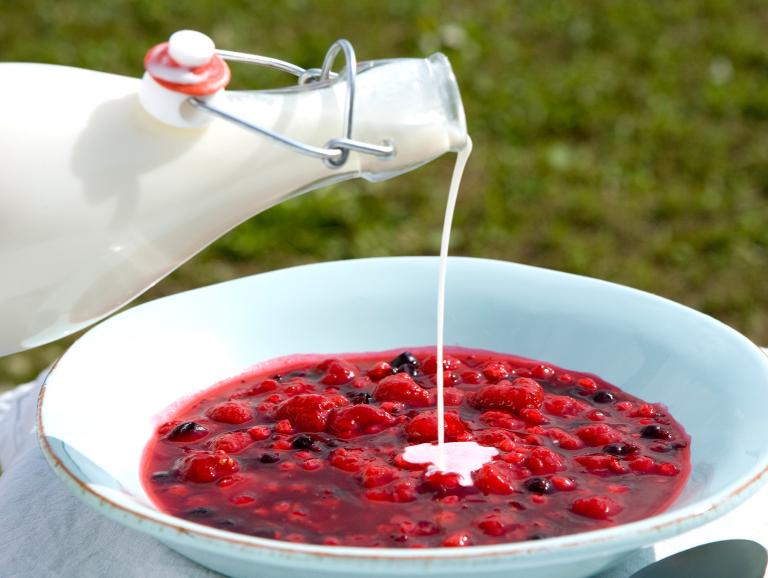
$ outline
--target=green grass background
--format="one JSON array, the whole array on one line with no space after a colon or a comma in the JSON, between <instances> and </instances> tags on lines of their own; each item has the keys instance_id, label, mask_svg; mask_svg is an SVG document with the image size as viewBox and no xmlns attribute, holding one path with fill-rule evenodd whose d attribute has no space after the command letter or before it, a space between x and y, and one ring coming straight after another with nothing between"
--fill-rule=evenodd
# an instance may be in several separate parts
<instances>
[{"instance_id":1,"label":"green grass background","mask_svg":"<svg viewBox=\"0 0 768 578\"><path fill-rule=\"evenodd\" d=\"M145 50L179 28L194 28L210 34L222 48L268 54L307 66L318 66L328 45L339 36L351 39L361 60L445 52L454 64L476 150L468 168L455 219L451 253L510 260L607 279L663 295L713 315L759 342L768 344L768 45L768 3L755 1L707 0L643 1L405 1L256 1L104 0L97 2L31 0L0 2L0 60L58 63L139 76ZM452 158L445 157L417 171L385 183L348 182L300 197L250 219L147 293L142 300L248 274L303 263L370 256L436 253ZM62 352L68 341L0 359L0 389L28 379ZM236 64L235 87L260 88L291 82L290 77Z\"/></svg>"}]
</instances>

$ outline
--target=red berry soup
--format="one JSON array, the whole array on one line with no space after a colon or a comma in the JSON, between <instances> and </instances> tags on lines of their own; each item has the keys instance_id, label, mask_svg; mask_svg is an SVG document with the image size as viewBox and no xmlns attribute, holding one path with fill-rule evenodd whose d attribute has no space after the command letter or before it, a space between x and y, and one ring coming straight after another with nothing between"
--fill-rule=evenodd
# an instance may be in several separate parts
<instances>
[{"instance_id":1,"label":"red berry soup","mask_svg":"<svg viewBox=\"0 0 768 578\"><path fill-rule=\"evenodd\" d=\"M142 479L152 499L165 512L209 526L267 538L319 544L384 547L422 547L484 545L545 538L598 529L648 517L665 509L680 493L690 472L689 438L663 405L639 400L596 377L513 356L449 347L443 364L446 442L474 442L497 449L493 459L472 473L472 486L461 485L457 474L427 471L428 464L415 464L403 459L404 448L437 440L436 395L436 358L429 349L335 356L305 356L279 360L220 384L189 402L157 430L145 453Z\"/></svg>"}]
</instances>

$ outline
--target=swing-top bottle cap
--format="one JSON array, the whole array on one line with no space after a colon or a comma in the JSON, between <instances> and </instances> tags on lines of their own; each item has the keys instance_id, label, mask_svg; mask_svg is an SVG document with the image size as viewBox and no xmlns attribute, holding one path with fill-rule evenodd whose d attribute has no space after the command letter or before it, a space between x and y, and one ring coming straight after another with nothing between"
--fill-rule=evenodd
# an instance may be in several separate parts
<instances>
[{"instance_id":1,"label":"swing-top bottle cap","mask_svg":"<svg viewBox=\"0 0 768 578\"><path fill-rule=\"evenodd\" d=\"M168 41L152 47L147 53L144 60L145 73L140 92L140 99L146 110L156 118L164 123L179 127L195 127L207 124L212 120L211 116L194 110L186 101L191 97L208 101L225 88L231 77L230 69L222 57L217 54L213 40L203 33L191 30L181 30L172 34Z\"/></svg>"}]
</instances>

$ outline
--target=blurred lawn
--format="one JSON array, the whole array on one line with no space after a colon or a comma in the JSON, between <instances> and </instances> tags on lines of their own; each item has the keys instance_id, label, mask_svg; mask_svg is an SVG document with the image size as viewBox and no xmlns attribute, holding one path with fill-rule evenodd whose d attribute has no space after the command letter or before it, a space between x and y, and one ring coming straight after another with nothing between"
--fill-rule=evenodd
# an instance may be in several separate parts
<instances>
[{"instance_id":1,"label":"blurred lawn","mask_svg":"<svg viewBox=\"0 0 768 578\"><path fill-rule=\"evenodd\" d=\"M768 343L768 106L768 5L763 2L721 0L629 1L482 1L478 2L396 1L293 1L275 2L158 0L82 2L53 0L0 3L0 60L53 62L139 76L145 49L182 27L209 32L220 47L273 55L306 66L318 66L328 45L339 36L351 39L360 59L426 55L434 51L445 51L456 68L475 148L457 210L451 253L511 260L608 279L669 297L717 317L759 342ZM452 158L446 158L383 185L352 181L290 201L248 221L150 291L143 300L260 271L309 262L383 255L436 254ZM0 360L0 388L28 379L63 351L62 343ZM237 86L255 88L290 82L290 78L250 67L236 67Z\"/></svg>"}]
</instances>

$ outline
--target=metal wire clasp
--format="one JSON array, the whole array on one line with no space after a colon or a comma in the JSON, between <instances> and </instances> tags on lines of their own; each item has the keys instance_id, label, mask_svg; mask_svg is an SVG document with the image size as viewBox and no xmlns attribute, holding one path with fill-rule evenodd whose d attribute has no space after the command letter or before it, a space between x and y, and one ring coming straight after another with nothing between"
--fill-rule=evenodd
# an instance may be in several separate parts
<instances>
[{"instance_id":1,"label":"metal wire clasp","mask_svg":"<svg viewBox=\"0 0 768 578\"><path fill-rule=\"evenodd\" d=\"M330 140L321 147L306 144L231 114L215 105L197 97L191 97L187 100L192 106L272 139L298 152L322 160L329 168L339 168L347 162L350 150L383 158L395 155L395 149L392 143L387 141L377 144L354 140L352 136L353 128L357 65L355 53L351 43L345 39L339 39L331 45L326 54L321 68L304 69L291 63L270 57L218 49L215 51L222 59L259 65L290 73L297 76L300 85L329 80L337 76L332 70L334 62L340 51L344 53L346 64L347 90L346 95L342 136Z\"/></svg>"}]
</instances>

